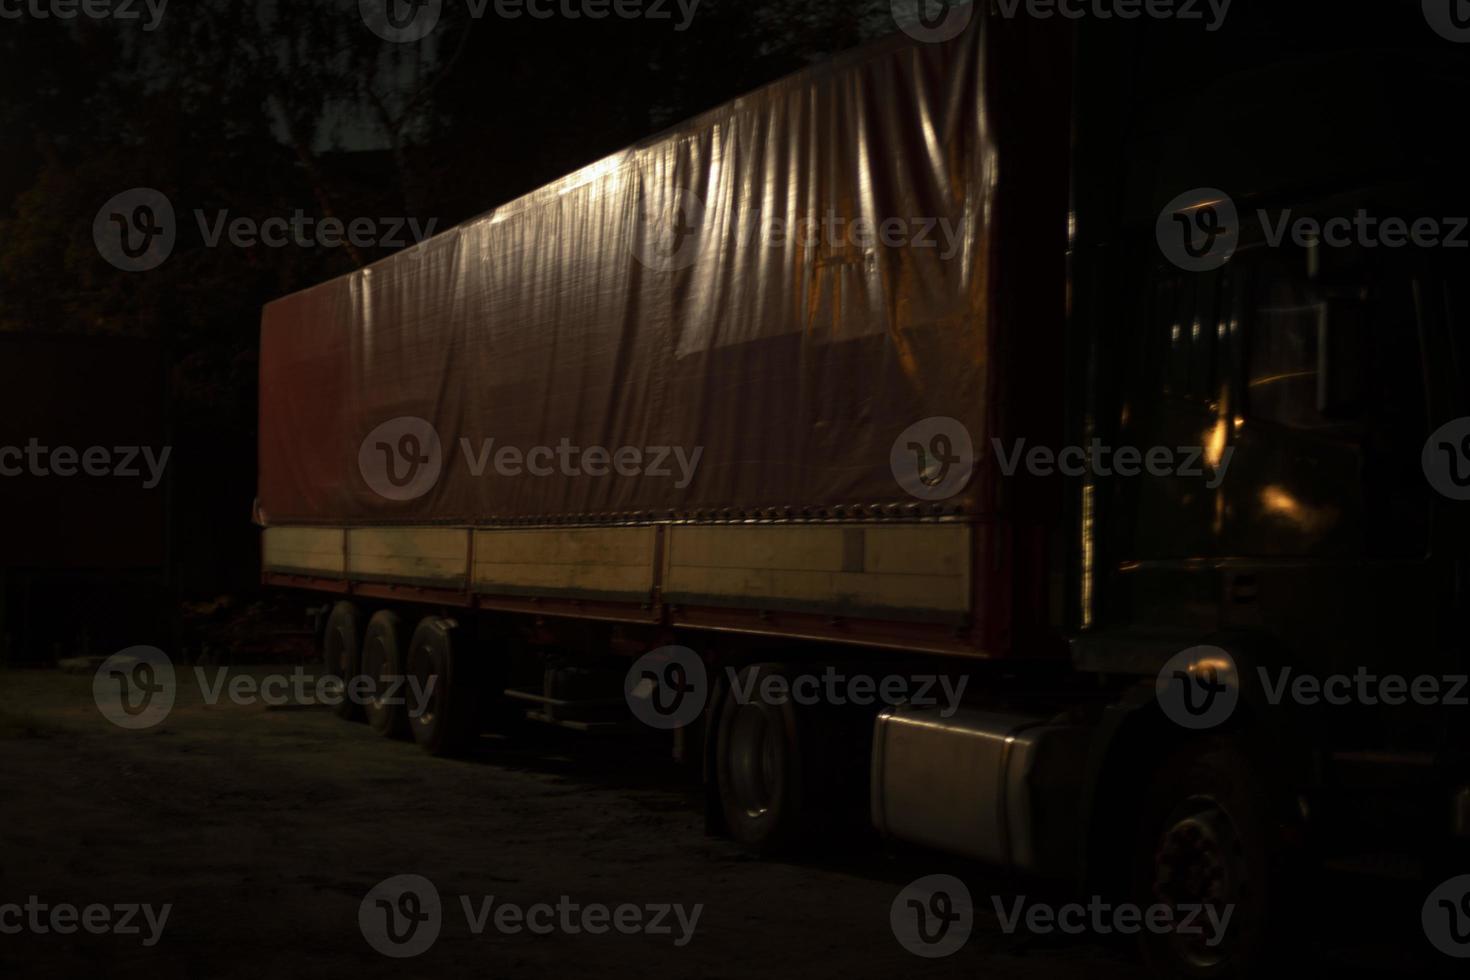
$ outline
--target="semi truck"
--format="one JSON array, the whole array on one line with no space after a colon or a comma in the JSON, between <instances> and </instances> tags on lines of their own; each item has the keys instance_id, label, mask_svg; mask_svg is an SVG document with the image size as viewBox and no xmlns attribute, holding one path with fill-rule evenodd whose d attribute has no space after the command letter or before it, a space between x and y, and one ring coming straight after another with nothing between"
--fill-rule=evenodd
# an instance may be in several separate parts
<instances>
[{"instance_id":1,"label":"semi truck","mask_svg":"<svg viewBox=\"0 0 1470 980\"><path fill-rule=\"evenodd\" d=\"M793 852L839 823L1142 904L1219 902L1234 909L1226 942L1145 933L1143 955L1164 975L1251 975L1271 953L1303 871L1340 852L1407 851L1440 873L1470 835L1467 711L1450 694L1467 669L1463 418L1470 414L1464 254L1447 241L1465 207L1462 133L1434 116L1466 91L1465 55L1412 5L1365 28L1312 8L1238 10L1227 25L1023 17L978 4L755 91L374 265L266 306L261 337L259 500L264 583L318 596L324 670L368 682L364 715L376 730L451 754L488 726L534 719L595 732L637 720L671 732L675 751L702 774L710 826L763 853ZM1362 217L1427 232L1401 247L1373 247ZM386 695L404 674L432 693L418 711ZM1373 679L1395 678L1436 698L1374 697Z\"/></svg>"}]
</instances>

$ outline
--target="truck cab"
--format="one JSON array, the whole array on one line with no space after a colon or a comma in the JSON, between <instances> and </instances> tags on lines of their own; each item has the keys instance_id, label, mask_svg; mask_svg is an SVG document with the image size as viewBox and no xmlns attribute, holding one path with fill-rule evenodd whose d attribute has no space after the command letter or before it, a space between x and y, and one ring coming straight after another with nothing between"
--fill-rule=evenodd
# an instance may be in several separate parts
<instances>
[{"instance_id":1,"label":"truck cab","mask_svg":"<svg viewBox=\"0 0 1470 980\"><path fill-rule=\"evenodd\" d=\"M1463 131L1437 118L1467 90L1465 55L1409 19L1385 23L1379 47L1342 51L1317 21L1255 9L1218 36L1183 51L1156 30L1080 32L1077 111L1071 344L1086 364L1086 393L1072 414L1076 437L1116 447L1198 447L1203 473L1159 478L1088 474L1077 488L1068 617L1076 669L1134 688L1105 710L1089 759L1089 872L1155 897L1184 880L1215 880L1211 893L1241 904L1233 953L1154 943L1151 957L1171 972L1242 971L1270 944L1272 909L1291 902L1292 870L1351 854L1405 852L1434 883L1452 871L1470 831L1470 768L1467 764L1465 502L1457 491L1467 446L1467 248ZM1109 857L1109 842L1133 833L1131 857Z\"/></svg>"}]
</instances>

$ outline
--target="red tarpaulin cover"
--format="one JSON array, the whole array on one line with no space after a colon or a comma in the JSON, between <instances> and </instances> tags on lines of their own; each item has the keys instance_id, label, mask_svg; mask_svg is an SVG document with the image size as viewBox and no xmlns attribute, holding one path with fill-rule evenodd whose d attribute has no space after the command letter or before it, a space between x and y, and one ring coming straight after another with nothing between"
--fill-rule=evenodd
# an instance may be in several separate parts
<instances>
[{"instance_id":1,"label":"red tarpaulin cover","mask_svg":"<svg viewBox=\"0 0 1470 980\"><path fill-rule=\"evenodd\" d=\"M936 416L956 420L984 453L1022 341L1002 339L996 322L1011 316L1053 344L1062 309L1065 179L1049 188L1048 211L1026 197L1025 182L1041 180L1030 162L1001 174L1008 144L1033 140L1033 115L1017 107L1034 79L1060 74L1021 43L987 44L986 33L1016 29L978 23L946 44L898 37L769 86L365 269L272 303L264 309L260 371L260 510L266 523L492 523L510 520L607 520L800 515L803 509L916 505L894 474L895 441L911 426ZM940 507L972 514L992 508L984 466ZM1065 118L1053 113L1046 151L1065 164ZM1049 272L1036 276L1034 258L1041 241L1053 247ZM649 473L661 450L668 477ZM382 481L390 463L402 486ZM584 455L598 446L613 459Z\"/></svg>"}]
</instances>

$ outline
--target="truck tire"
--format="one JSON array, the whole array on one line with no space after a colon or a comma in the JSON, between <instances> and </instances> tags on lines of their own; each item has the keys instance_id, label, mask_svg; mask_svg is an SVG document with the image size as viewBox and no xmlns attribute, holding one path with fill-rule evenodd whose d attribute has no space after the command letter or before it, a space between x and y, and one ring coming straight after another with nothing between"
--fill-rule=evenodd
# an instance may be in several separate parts
<instances>
[{"instance_id":1,"label":"truck tire","mask_svg":"<svg viewBox=\"0 0 1470 980\"><path fill-rule=\"evenodd\" d=\"M806 799L800 728L796 710L789 698L778 704L766 704L759 695L759 677L784 672L778 664L755 664L741 669L722 701L715 729L717 786L726 828L734 839L760 855L771 856L786 852L806 836ZM756 692L747 700L740 700L734 688Z\"/></svg>"},{"instance_id":2,"label":"truck tire","mask_svg":"<svg viewBox=\"0 0 1470 980\"><path fill-rule=\"evenodd\" d=\"M323 668L326 675L341 682L343 686L343 696L333 709L339 717L352 720L361 720L362 708L346 696L346 687L359 672L360 666L362 627L362 613L356 604L346 601L338 601L331 610L322 635Z\"/></svg>"},{"instance_id":3,"label":"truck tire","mask_svg":"<svg viewBox=\"0 0 1470 980\"><path fill-rule=\"evenodd\" d=\"M411 679L409 723L414 740L428 753L435 756L449 756L463 752L478 734L476 705L477 687L469 655L453 621L442 617L430 616L423 619L415 630L409 646L408 674ZM422 705L415 703L419 691L425 692Z\"/></svg>"},{"instance_id":4,"label":"truck tire","mask_svg":"<svg viewBox=\"0 0 1470 980\"><path fill-rule=\"evenodd\" d=\"M407 716L405 707L408 691L406 680L406 628L400 616L387 609L375 614L368 623L361 658L361 673L371 681L368 700L363 707L370 726L379 734L395 738L408 736Z\"/></svg>"},{"instance_id":5,"label":"truck tire","mask_svg":"<svg viewBox=\"0 0 1470 980\"><path fill-rule=\"evenodd\" d=\"M1199 914L1195 922L1201 931L1193 935L1140 932L1142 958L1157 976L1172 978L1232 978L1257 976L1274 951L1269 915L1280 864L1276 852L1268 791L1243 753L1225 738L1206 738L1187 743L1167 758L1145 793L1134 851L1133 902L1144 910L1160 903L1177 909L1186 905L1215 905L1217 918L1230 908L1230 920L1221 938L1208 914Z\"/></svg>"}]
</instances>

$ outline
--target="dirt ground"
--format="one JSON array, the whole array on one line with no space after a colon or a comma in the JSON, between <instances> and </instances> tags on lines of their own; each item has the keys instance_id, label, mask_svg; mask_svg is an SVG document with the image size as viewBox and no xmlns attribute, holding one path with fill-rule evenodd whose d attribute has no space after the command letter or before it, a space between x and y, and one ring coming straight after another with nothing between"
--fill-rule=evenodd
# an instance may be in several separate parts
<instances>
[{"instance_id":1,"label":"dirt ground","mask_svg":"<svg viewBox=\"0 0 1470 980\"><path fill-rule=\"evenodd\" d=\"M1027 885L1000 881L951 858L859 844L807 864L754 861L728 841L705 836L697 791L657 739L600 738L542 728L513 741L486 737L469 760L440 761L319 708L206 705L186 671L177 703L163 725L143 731L123 731L102 718L93 702L91 674L0 671L0 903L12 902L173 905L157 944L146 948L141 935L0 934L0 977L444 977L873 977L1136 978L1142 971L1125 943L1004 933L989 896L1025 894ZM675 935L509 934L490 926L475 936L460 909L460 896L526 905L557 902L703 905L692 939L680 947ZM1336 926L1312 940L1319 969L1331 976L1389 977L1445 969L1412 928L1359 928L1349 924L1362 903L1337 890ZM973 932L964 947L945 959L922 959L900 946L890 926L890 905L909 881L934 873L957 874L969 885L976 904ZM359 925L359 905L379 881L403 873L433 881L444 903L443 929L433 947L413 959L391 959L371 949ZM1383 899L1386 885L1373 884L1364 892Z\"/></svg>"}]
</instances>

